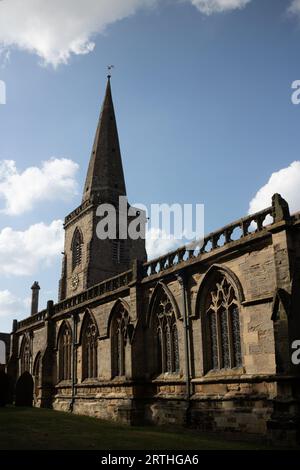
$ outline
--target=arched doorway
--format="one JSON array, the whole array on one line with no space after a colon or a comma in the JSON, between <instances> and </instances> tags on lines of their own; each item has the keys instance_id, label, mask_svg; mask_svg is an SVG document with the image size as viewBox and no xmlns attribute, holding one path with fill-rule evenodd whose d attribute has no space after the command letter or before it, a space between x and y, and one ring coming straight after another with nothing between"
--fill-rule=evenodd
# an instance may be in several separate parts
<instances>
[{"instance_id":1,"label":"arched doorway","mask_svg":"<svg viewBox=\"0 0 300 470\"><path fill-rule=\"evenodd\" d=\"M18 406L24 406L31 407L33 402L33 395L34 383L31 375L29 372L25 371L19 378L16 385L16 396L15 405Z\"/></svg>"},{"instance_id":2,"label":"arched doorway","mask_svg":"<svg viewBox=\"0 0 300 470\"><path fill-rule=\"evenodd\" d=\"M5 405L9 403L10 382L8 375L3 371L0 370L0 407L4 407Z\"/></svg>"}]
</instances>

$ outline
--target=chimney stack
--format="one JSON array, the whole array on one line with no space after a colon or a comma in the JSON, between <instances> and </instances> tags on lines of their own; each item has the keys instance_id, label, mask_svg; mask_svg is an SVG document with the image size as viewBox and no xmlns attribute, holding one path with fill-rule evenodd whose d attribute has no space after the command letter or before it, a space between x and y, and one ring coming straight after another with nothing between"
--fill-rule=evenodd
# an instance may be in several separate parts
<instances>
[{"instance_id":1,"label":"chimney stack","mask_svg":"<svg viewBox=\"0 0 300 470\"><path fill-rule=\"evenodd\" d=\"M31 311L31 315L38 313L39 294L40 287L37 281L35 281L32 286L31 288L32 290L32 294Z\"/></svg>"}]
</instances>

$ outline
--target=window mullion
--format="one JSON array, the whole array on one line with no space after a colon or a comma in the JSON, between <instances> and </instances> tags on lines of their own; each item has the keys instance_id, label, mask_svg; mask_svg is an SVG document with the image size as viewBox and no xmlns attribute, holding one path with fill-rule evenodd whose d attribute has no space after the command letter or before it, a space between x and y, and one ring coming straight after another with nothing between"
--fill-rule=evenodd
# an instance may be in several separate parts
<instances>
[{"instance_id":1,"label":"window mullion","mask_svg":"<svg viewBox=\"0 0 300 470\"><path fill-rule=\"evenodd\" d=\"M166 325L163 325L162 330L162 366L162 372L165 373L166 371L166 330Z\"/></svg>"},{"instance_id":2,"label":"window mullion","mask_svg":"<svg viewBox=\"0 0 300 470\"><path fill-rule=\"evenodd\" d=\"M216 336L218 355L218 365L219 369L223 368L223 362L222 345L222 341L221 322L220 314L219 310L216 310L215 314L216 318Z\"/></svg>"},{"instance_id":3,"label":"window mullion","mask_svg":"<svg viewBox=\"0 0 300 470\"><path fill-rule=\"evenodd\" d=\"M229 308L226 308L227 320L228 341L229 353L230 362L230 366L232 369L235 365L234 356L233 335L232 332L232 328L231 313Z\"/></svg>"}]
</instances>

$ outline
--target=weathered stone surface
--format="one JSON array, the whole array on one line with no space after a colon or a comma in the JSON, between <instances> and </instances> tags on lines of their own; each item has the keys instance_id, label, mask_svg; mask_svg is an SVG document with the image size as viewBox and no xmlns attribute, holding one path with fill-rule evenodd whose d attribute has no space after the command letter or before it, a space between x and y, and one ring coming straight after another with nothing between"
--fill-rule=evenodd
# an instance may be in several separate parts
<instances>
[{"instance_id":1,"label":"weathered stone surface","mask_svg":"<svg viewBox=\"0 0 300 470\"><path fill-rule=\"evenodd\" d=\"M207 236L199 254L183 248L146 263L144 241L127 241L128 258L124 264L113 261L111 240L101 241L96 237L97 186L104 194L107 189L115 195L107 170L114 153L110 147L111 133L102 150L97 137L87 182L82 205L66 218L64 259L59 304L49 303L46 309L14 325L14 331L6 342L10 349L7 371L15 383L25 369L34 378L34 402L36 406L51 406L56 409L134 424L147 423L191 425L205 431L246 433L279 438L281 422L287 438L297 439L300 397L299 368L291 364L291 339L300 339L300 214L290 216L286 204L277 194L272 207L239 220ZM81 260L74 268L72 261L72 240L76 229L82 233ZM103 163L108 184L106 189L99 179L99 168ZM119 158L112 170L122 176ZM271 214L275 220L265 228L264 221ZM231 235L238 228L241 232L240 239L232 239ZM125 183L119 180L120 186L116 193L125 191ZM254 222L257 227L255 233L249 229ZM94 160L101 153L101 165ZM116 140L115 123L111 131ZM92 168L98 168L94 179ZM218 244L222 236L225 244ZM211 242L211 251L205 250Z\"/></svg>"}]
</instances>

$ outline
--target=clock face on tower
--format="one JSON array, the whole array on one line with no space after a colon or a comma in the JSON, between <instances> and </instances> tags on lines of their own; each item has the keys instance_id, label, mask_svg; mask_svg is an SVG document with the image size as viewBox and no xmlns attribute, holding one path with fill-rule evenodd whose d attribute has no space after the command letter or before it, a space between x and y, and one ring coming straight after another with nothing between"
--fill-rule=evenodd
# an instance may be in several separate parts
<instances>
[{"instance_id":1,"label":"clock face on tower","mask_svg":"<svg viewBox=\"0 0 300 470\"><path fill-rule=\"evenodd\" d=\"M78 287L79 283L79 278L78 274L74 274L72 277L71 282L72 289L75 291Z\"/></svg>"}]
</instances>

